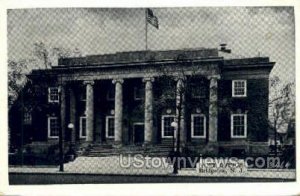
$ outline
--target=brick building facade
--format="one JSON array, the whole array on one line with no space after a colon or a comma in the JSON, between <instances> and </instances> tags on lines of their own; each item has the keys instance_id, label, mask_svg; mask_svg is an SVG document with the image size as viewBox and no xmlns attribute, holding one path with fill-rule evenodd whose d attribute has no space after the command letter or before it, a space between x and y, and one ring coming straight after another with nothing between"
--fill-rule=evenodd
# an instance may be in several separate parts
<instances>
[{"instance_id":1,"label":"brick building facade","mask_svg":"<svg viewBox=\"0 0 300 196\"><path fill-rule=\"evenodd\" d=\"M33 70L28 76L31 82L26 85L22 95L10 111L9 121L13 146L18 144L22 135L24 143L30 143L34 145L49 145L57 143L60 129L64 134L64 140L73 143L78 146L88 144L109 145L113 148L122 148L129 145L148 146L171 145L176 138L177 127L172 124L177 118L178 90L184 82L188 82L182 101L182 112L180 141L181 145L199 153L232 154L243 151L249 154L266 154L268 150L268 115L269 75L275 63L269 61L268 57L262 57L235 59L224 59L217 49L193 49L189 50L153 51L122 52L113 54L59 59L58 66L43 70ZM74 127L70 129L70 122Z\"/></svg>"}]
</instances>

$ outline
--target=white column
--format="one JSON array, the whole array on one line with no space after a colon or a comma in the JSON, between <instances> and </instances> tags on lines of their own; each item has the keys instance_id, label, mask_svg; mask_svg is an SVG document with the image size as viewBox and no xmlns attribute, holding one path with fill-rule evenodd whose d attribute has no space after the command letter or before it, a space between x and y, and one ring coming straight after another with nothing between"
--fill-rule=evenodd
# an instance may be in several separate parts
<instances>
[{"instance_id":1,"label":"white column","mask_svg":"<svg viewBox=\"0 0 300 196\"><path fill-rule=\"evenodd\" d=\"M152 77L148 77L143 79L143 82L145 82L145 102L144 126L145 124L144 133L144 143L145 145L150 144L152 143L153 131L153 94L152 83L154 82L154 78Z\"/></svg>"},{"instance_id":2,"label":"white column","mask_svg":"<svg viewBox=\"0 0 300 196\"><path fill-rule=\"evenodd\" d=\"M76 125L75 127L76 122L76 102L74 90L71 87L69 91L70 97L70 106L69 110L70 114L70 122L68 123L72 123L74 126L74 128L72 130L68 130L68 131L72 131L71 136L71 143L74 144L75 144L76 140Z\"/></svg>"},{"instance_id":3,"label":"white column","mask_svg":"<svg viewBox=\"0 0 300 196\"><path fill-rule=\"evenodd\" d=\"M86 86L86 141L91 142L94 140L94 133L93 135L94 127L94 88L93 90L94 81L84 81L84 83Z\"/></svg>"},{"instance_id":4,"label":"white column","mask_svg":"<svg viewBox=\"0 0 300 196\"><path fill-rule=\"evenodd\" d=\"M181 132L180 133L180 146L183 147L185 146L186 140L186 133L185 114L185 91L184 82L182 78L178 78L176 88L176 114L177 118L179 118L179 112L180 106L181 108L180 123L180 127L177 126L175 133L176 134L175 136L177 140L177 134L178 128ZM180 105L180 98L181 99L181 107ZM178 119L176 119L177 123L178 121Z\"/></svg>"},{"instance_id":5,"label":"white column","mask_svg":"<svg viewBox=\"0 0 300 196\"><path fill-rule=\"evenodd\" d=\"M122 89L123 89L122 85L124 81L122 80L124 79L115 79L112 81L114 85L115 83L115 106L114 123L115 137L114 137L116 146L117 145L122 145L122 130L123 112L123 94Z\"/></svg>"},{"instance_id":6,"label":"white column","mask_svg":"<svg viewBox=\"0 0 300 196\"><path fill-rule=\"evenodd\" d=\"M212 75L214 76L209 76L208 78L210 81L210 87L209 106L209 142L217 142L218 124L218 103L217 105L218 99L218 92L217 94L218 88L218 79L220 79L220 76L218 75Z\"/></svg>"}]
</instances>

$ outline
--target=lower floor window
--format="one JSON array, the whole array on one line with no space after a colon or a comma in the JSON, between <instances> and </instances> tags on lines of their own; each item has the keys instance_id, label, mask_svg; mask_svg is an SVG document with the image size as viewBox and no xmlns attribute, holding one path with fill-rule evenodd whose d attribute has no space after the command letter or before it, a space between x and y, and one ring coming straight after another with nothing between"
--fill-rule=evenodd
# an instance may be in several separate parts
<instances>
[{"instance_id":1,"label":"lower floor window","mask_svg":"<svg viewBox=\"0 0 300 196\"><path fill-rule=\"evenodd\" d=\"M175 118L175 116L173 115L163 115L162 118L162 138L172 138L174 135L174 127L171 126L172 122L174 122Z\"/></svg>"},{"instance_id":2,"label":"lower floor window","mask_svg":"<svg viewBox=\"0 0 300 196\"><path fill-rule=\"evenodd\" d=\"M114 138L115 134L114 133L114 116L107 116L106 119L106 137L109 138Z\"/></svg>"},{"instance_id":3,"label":"lower floor window","mask_svg":"<svg viewBox=\"0 0 300 196\"><path fill-rule=\"evenodd\" d=\"M206 136L206 119L205 115L201 114L192 114L191 117L191 127L192 133L191 133L193 138L205 138Z\"/></svg>"},{"instance_id":4,"label":"lower floor window","mask_svg":"<svg viewBox=\"0 0 300 196\"><path fill-rule=\"evenodd\" d=\"M86 117L80 117L80 138L86 138Z\"/></svg>"},{"instance_id":5,"label":"lower floor window","mask_svg":"<svg viewBox=\"0 0 300 196\"><path fill-rule=\"evenodd\" d=\"M234 138L246 138L247 134L247 115L245 114L232 114L231 117L231 137Z\"/></svg>"},{"instance_id":6,"label":"lower floor window","mask_svg":"<svg viewBox=\"0 0 300 196\"><path fill-rule=\"evenodd\" d=\"M48 117L48 138L58 138L59 134L59 122L57 117Z\"/></svg>"}]
</instances>

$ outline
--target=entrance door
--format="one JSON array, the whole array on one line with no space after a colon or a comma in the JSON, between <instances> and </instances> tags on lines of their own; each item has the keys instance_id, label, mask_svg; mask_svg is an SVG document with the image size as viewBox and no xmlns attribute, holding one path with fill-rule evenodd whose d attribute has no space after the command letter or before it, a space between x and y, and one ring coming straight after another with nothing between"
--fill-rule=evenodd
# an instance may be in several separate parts
<instances>
[{"instance_id":1,"label":"entrance door","mask_svg":"<svg viewBox=\"0 0 300 196\"><path fill-rule=\"evenodd\" d=\"M142 123L134 123L133 127L134 139L134 143L138 145L139 145L143 144L144 140L144 124Z\"/></svg>"}]
</instances>

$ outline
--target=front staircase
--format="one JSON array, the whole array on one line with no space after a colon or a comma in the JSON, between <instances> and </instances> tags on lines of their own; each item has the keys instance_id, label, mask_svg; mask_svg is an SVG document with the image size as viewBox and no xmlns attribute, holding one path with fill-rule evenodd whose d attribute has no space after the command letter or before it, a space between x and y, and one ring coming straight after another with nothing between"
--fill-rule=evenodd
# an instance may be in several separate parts
<instances>
[{"instance_id":1,"label":"front staircase","mask_svg":"<svg viewBox=\"0 0 300 196\"><path fill-rule=\"evenodd\" d=\"M79 154L80 156L97 157L104 157L120 155L121 154L126 155L130 155L141 154L145 156L152 156L160 157L167 156L172 150L172 145L168 144L159 144L151 146L131 145L125 145L121 147L118 148L108 144L92 144L83 151L85 152L80 152Z\"/></svg>"}]
</instances>

